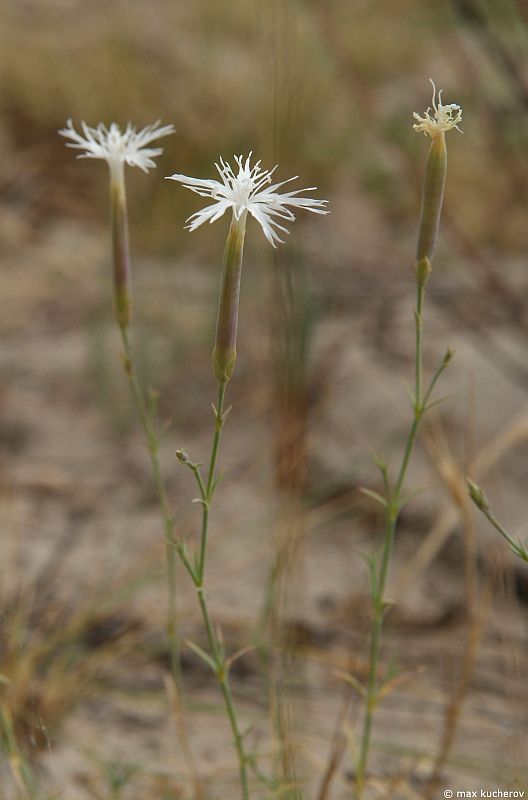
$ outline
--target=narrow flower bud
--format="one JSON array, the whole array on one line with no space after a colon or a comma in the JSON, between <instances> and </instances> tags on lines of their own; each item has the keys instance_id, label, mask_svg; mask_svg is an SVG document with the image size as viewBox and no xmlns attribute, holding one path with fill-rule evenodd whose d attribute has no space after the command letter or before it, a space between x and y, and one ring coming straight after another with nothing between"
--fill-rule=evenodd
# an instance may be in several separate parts
<instances>
[{"instance_id":1,"label":"narrow flower bud","mask_svg":"<svg viewBox=\"0 0 528 800\"><path fill-rule=\"evenodd\" d=\"M246 220L247 212L243 211L238 218L234 212L226 242L223 259L215 344L212 357L214 374L219 384L226 385L232 375L236 359L236 341L238 320L240 285Z\"/></svg>"},{"instance_id":2,"label":"narrow flower bud","mask_svg":"<svg viewBox=\"0 0 528 800\"><path fill-rule=\"evenodd\" d=\"M467 484L470 497L476 506L482 511L486 512L490 510L489 502L485 494L481 488L474 482L471 479L467 478Z\"/></svg>"},{"instance_id":3,"label":"narrow flower bud","mask_svg":"<svg viewBox=\"0 0 528 800\"><path fill-rule=\"evenodd\" d=\"M110 190L111 196L111 218L113 253L113 275L115 312L118 325L123 329L128 327L131 315L131 297L130 258L128 228L128 221L123 163L115 164L111 172Z\"/></svg>"},{"instance_id":4,"label":"narrow flower bud","mask_svg":"<svg viewBox=\"0 0 528 800\"><path fill-rule=\"evenodd\" d=\"M448 348L444 356L443 364L446 366L450 363L453 358L454 358L455 352L453 348Z\"/></svg>"}]
</instances>

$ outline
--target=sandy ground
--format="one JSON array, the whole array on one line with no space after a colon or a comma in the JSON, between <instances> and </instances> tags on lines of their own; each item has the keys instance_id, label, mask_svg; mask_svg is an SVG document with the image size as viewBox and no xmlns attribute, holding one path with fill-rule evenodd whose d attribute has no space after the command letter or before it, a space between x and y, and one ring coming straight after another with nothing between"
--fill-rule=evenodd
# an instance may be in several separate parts
<instances>
[{"instance_id":1,"label":"sandy ground","mask_svg":"<svg viewBox=\"0 0 528 800\"><path fill-rule=\"evenodd\" d=\"M0 398L2 565L4 591L45 579L47 603L70 615L93 601L118 616L125 634L95 668L96 677L80 689L78 702L51 731L37 764L42 785L68 800L106 796L96 758L138 764L139 770L122 794L123 798L188 797L188 779L167 705L163 543L146 453L122 378L107 292L107 243L103 230L79 223L62 223L39 233L29 247L20 245L27 232L14 230L5 248L0 316L2 388ZM308 368L307 483L287 636L296 643L300 677L293 690L299 763L309 797L316 797L346 684L335 673L352 665L359 680L365 679L368 612L366 568L361 554L377 545L381 521L375 507L356 490L361 484L379 489L370 451L383 450L391 464L396 462L411 411L401 378L411 376L413 278L408 268L413 232L400 231L391 244L367 237L382 221L364 198L342 200L335 225L354 215L356 223L353 243L345 235L320 268L320 240L311 225L305 262L317 311ZM446 706L462 670L466 633L463 527L459 510L438 474L443 471L457 492L468 464L490 443L480 477L512 531L523 523L528 424L525 334L480 286L478 270L462 269L447 236L431 281L427 316L426 365L430 372L448 345L457 351L439 393L450 396L434 415L413 462L407 484L425 486L403 513L388 592L397 602L388 619L383 663L393 654L406 677L385 697L376 721L372 797L419 798L439 744ZM277 412L271 378L270 316L259 299L270 295L270 274L260 250L250 251L242 310L239 361L229 394L233 405L220 458L225 475L215 510L208 572L209 596L231 652L253 641L280 515L271 448ZM442 786L455 789L508 788L526 784L526 571L515 564L482 520L476 520L481 641ZM168 425L161 452L180 531L192 531L197 521L190 475L175 462L174 450L182 445L195 459L205 459L212 427L209 406L214 386L208 365L217 280L216 268L181 258L165 263L138 258L135 266L137 354L160 393L160 416ZM186 719L197 764L212 799L236 796L235 765L216 687L201 662L185 647L184 680L188 695ZM233 674L233 689L253 746L267 754L274 748L268 722L266 691L255 652L241 658ZM337 773L332 798L350 798L352 757L361 711L354 699L344 732L350 740ZM180 597L183 637L205 642L193 591L182 575ZM507 277L513 292L526 292L526 279L513 263ZM92 659L100 647L96 635L85 656ZM102 641L111 636L102 623Z\"/></svg>"}]
</instances>

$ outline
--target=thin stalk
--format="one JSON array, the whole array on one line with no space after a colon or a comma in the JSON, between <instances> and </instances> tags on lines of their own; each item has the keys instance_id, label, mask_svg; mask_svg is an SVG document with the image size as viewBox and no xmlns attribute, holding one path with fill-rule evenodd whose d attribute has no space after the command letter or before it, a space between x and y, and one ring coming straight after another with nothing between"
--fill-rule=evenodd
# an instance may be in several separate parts
<instances>
[{"instance_id":1,"label":"thin stalk","mask_svg":"<svg viewBox=\"0 0 528 800\"><path fill-rule=\"evenodd\" d=\"M231 729L239 763L239 773L242 791L243 800L249 800L249 788L247 767L249 759L245 752L242 735L240 729L230 686L226 661L223 650L211 620L204 591L197 592L210 647L216 663L216 674L222 693L227 714Z\"/></svg>"},{"instance_id":2,"label":"thin stalk","mask_svg":"<svg viewBox=\"0 0 528 800\"><path fill-rule=\"evenodd\" d=\"M429 400L438 379L452 358L452 351L448 350L425 391L423 387L423 311L425 287L432 270L432 259L438 235L447 171L447 152L445 140L445 132L455 127L461 118L461 108L455 104L444 106L441 101L441 91L436 101L436 89L433 83L433 114L428 110L424 116L414 115L417 122L413 128L432 137L426 162L422 194L415 265L416 287L415 329L415 384L413 400L413 416L400 466L394 486L388 483L386 466L380 462L379 466L384 478L386 497L382 500L385 510L385 534L380 565L373 561L371 568L371 592L373 611L370 644L370 661L368 683L365 692L366 710L356 775L356 799L360 800L365 785L374 713L380 697L378 673L381 635L386 607L385 592L387 576L399 515L406 501L401 495L422 418L430 406Z\"/></svg>"},{"instance_id":3,"label":"thin stalk","mask_svg":"<svg viewBox=\"0 0 528 800\"><path fill-rule=\"evenodd\" d=\"M374 714L378 701L378 673L381 637L386 606L385 591L388 569L392 553L394 537L401 508L401 494L419 428L425 409L424 397L429 397L433 384L438 377L436 372L425 395L423 395L423 349L422 336L423 330L422 319L425 289L425 282L418 278L415 317L415 377L414 416L408 435L396 482L387 503L385 518L385 533L381 561L375 585L373 589L373 618L370 637L370 652L368 681L366 691L366 709L359 757L356 774L356 799L361 799L365 783Z\"/></svg>"},{"instance_id":4,"label":"thin stalk","mask_svg":"<svg viewBox=\"0 0 528 800\"><path fill-rule=\"evenodd\" d=\"M178 645L178 635L176 597L176 554L170 544L174 537L174 522L169 506L159 458L159 447L154 410L151 403L146 400L138 379L129 334L129 328L131 317L131 274L126 191L123 162L120 160L110 163L110 198L112 239L115 317L120 331L123 349L124 367L149 450L153 478L159 501L163 524L166 549L168 600L168 634L170 651L171 671L176 691L180 694L181 684L180 656Z\"/></svg>"},{"instance_id":5,"label":"thin stalk","mask_svg":"<svg viewBox=\"0 0 528 800\"><path fill-rule=\"evenodd\" d=\"M526 554L522 545L515 542L503 525L500 522L492 513L489 509L481 509L483 513L495 529L507 542L511 550L517 555L526 561Z\"/></svg>"},{"instance_id":6,"label":"thin stalk","mask_svg":"<svg viewBox=\"0 0 528 800\"><path fill-rule=\"evenodd\" d=\"M221 437L224 421L224 403L226 387L226 383L219 383L218 390L217 406L215 408L215 428L208 471L207 482L205 488L205 498L203 498L203 504L202 527L200 545L199 574L202 581L204 576L207 546L209 515L210 504L214 490L214 484L216 467Z\"/></svg>"},{"instance_id":7,"label":"thin stalk","mask_svg":"<svg viewBox=\"0 0 528 800\"><path fill-rule=\"evenodd\" d=\"M516 555L524 561L528 563L528 552L525 546L522 542L515 542L514 540L506 529L492 512L488 499L482 489L470 479L467 479L469 494L473 502L489 521L495 529L507 542L510 550Z\"/></svg>"},{"instance_id":8,"label":"thin stalk","mask_svg":"<svg viewBox=\"0 0 528 800\"><path fill-rule=\"evenodd\" d=\"M175 695L179 701L175 708L179 708L183 701L183 694L179 637L177 597L177 553L175 547L175 521L171 512L161 468L159 453L159 442L156 427L156 419L151 406L146 401L138 379L127 327L119 326L122 340L125 370L131 391L145 436L151 461L152 474L162 516L165 542L168 615L167 624L167 635L169 644L171 677ZM176 723L179 742L190 769L196 800L204 796L183 717L176 715Z\"/></svg>"},{"instance_id":9,"label":"thin stalk","mask_svg":"<svg viewBox=\"0 0 528 800\"><path fill-rule=\"evenodd\" d=\"M207 601L204 585L209 523L211 506L218 479L216 468L222 432L228 411L224 411L226 382L220 381L218 385L218 394L217 405L213 406L215 417L215 427L207 473L207 481L203 480L199 465L183 459L182 463L186 463L193 473L197 482L202 506L202 522L199 552L195 568L181 546L176 545L175 551L177 550L196 590L209 646L213 668L221 690L233 738L233 742L238 756L240 781L243 800L249 800L250 796L249 790L248 767L251 763L251 758L245 751L243 739L229 681L229 662L226 657L223 645L213 624Z\"/></svg>"},{"instance_id":10,"label":"thin stalk","mask_svg":"<svg viewBox=\"0 0 528 800\"><path fill-rule=\"evenodd\" d=\"M181 689L181 668L178 638L177 603L176 595L177 585L177 555L174 549L174 520L169 506L165 484L162 474L159 453L159 444L155 422L150 408L144 397L143 392L138 379L128 332L126 328L120 326L121 337L123 346L125 370L136 407L146 439L151 461L152 473L155 487L158 497L163 522L167 568L168 614L168 636L170 652L171 673L176 690L179 694Z\"/></svg>"}]
</instances>

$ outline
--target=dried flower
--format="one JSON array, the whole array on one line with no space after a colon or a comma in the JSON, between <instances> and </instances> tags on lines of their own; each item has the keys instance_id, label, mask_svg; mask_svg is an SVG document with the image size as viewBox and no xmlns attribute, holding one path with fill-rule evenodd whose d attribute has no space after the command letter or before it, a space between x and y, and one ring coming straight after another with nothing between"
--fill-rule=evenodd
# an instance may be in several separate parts
<instances>
[{"instance_id":1,"label":"dried flower","mask_svg":"<svg viewBox=\"0 0 528 800\"><path fill-rule=\"evenodd\" d=\"M480 487L480 486L467 477L467 484L470 497L474 503L481 511L488 512L490 511L490 505L487 497L484 492Z\"/></svg>"},{"instance_id":2,"label":"dried flower","mask_svg":"<svg viewBox=\"0 0 528 800\"><path fill-rule=\"evenodd\" d=\"M222 159L215 165L222 181L211 179L199 179L177 174L167 177L183 184L187 188L203 197L212 197L214 203L195 213L187 221L187 228L192 231L207 221L213 222L221 217L227 209L232 208L234 221L239 221L248 211L261 226L266 237L273 246L283 241L276 231L289 232L278 220L294 221L295 217L290 208L304 208L315 213L322 214L330 213L324 209L328 201L308 198L299 196L302 192L311 191L317 187L278 193L279 188L296 179L298 176L272 185L271 177L277 167L270 170L261 170L260 161L251 167L251 152L245 160L242 155L235 157L238 173L234 172L231 166Z\"/></svg>"},{"instance_id":3,"label":"dried flower","mask_svg":"<svg viewBox=\"0 0 528 800\"><path fill-rule=\"evenodd\" d=\"M432 103L433 109L433 114L429 106L423 116L415 112L412 117L418 122L412 126L416 132L423 132L433 138L439 133L444 133L451 129L455 128L462 133L458 125L462 118L462 110L460 106L456 104L443 105L441 101L442 89L438 93L438 103L436 100L436 88L434 82L430 79L433 89Z\"/></svg>"},{"instance_id":4,"label":"dried flower","mask_svg":"<svg viewBox=\"0 0 528 800\"><path fill-rule=\"evenodd\" d=\"M60 130L59 134L70 140L66 146L84 151L77 158L92 158L106 160L112 172L125 163L130 166L137 166L145 172L156 166L153 158L164 152L162 148L147 148L146 146L155 140L175 132L174 125L159 126L159 121L137 132L135 127L129 122L123 132L114 121L108 128L101 122L96 128L91 128L81 121L82 135L75 130L71 119L68 119L66 128Z\"/></svg>"},{"instance_id":5,"label":"dried flower","mask_svg":"<svg viewBox=\"0 0 528 800\"><path fill-rule=\"evenodd\" d=\"M436 99L436 88L432 79L433 93L432 99L434 114L433 116L429 107L422 117L414 112L413 116L419 123L412 125L416 131L423 132L431 137L431 143L427 160L424 179L416 260L416 277L424 286L431 271L431 263L438 234L440 218L443 200L447 167L447 154L445 138L445 132L453 128L462 132L458 126L462 116L462 109L456 104L443 105L441 101L442 90L438 94L438 103Z\"/></svg>"}]
</instances>

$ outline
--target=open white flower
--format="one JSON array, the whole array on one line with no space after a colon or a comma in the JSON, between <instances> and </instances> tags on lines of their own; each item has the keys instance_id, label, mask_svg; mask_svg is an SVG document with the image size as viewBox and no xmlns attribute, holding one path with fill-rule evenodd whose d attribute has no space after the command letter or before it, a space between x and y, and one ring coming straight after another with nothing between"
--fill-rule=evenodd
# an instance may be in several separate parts
<instances>
[{"instance_id":1,"label":"open white flower","mask_svg":"<svg viewBox=\"0 0 528 800\"><path fill-rule=\"evenodd\" d=\"M82 134L77 132L70 118L65 128L58 133L69 140L65 146L83 151L77 158L90 158L106 160L109 167L110 198L113 256L113 280L116 320L123 333L128 329L131 316L131 296L130 259L125 177L124 165L137 166L146 172L156 165L153 158L163 153L162 148L146 147L153 141L174 132L174 127L170 125L159 127L159 121L137 132L135 127L129 122L123 132L114 121L108 128L101 122L95 129L87 126L85 122L81 122Z\"/></svg>"},{"instance_id":2,"label":"open white flower","mask_svg":"<svg viewBox=\"0 0 528 800\"><path fill-rule=\"evenodd\" d=\"M66 128L60 130L59 134L70 140L67 144L68 147L84 150L77 158L92 158L106 160L112 172L125 163L131 166L138 166L145 172L156 166L153 158L164 152L162 148L151 148L145 147L156 139L174 133L175 129L173 125L159 127L159 121L137 132L135 127L129 122L123 132L114 121L108 129L102 122L94 129L81 122L82 135L75 130L71 119L68 119Z\"/></svg>"},{"instance_id":3,"label":"open white flower","mask_svg":"<svg viewBox=\"0 0 528 800\"><path fill-rule=\"evenodd\" d=\"M462 118L462 110L460 106L456 104L451 104L443 105L441 101L442 89L438 93L438 102L436 102L436 88L434 82L430 79L433 89L432 103L433 107L433 114L429 106L422 117L417 112L413 113L413 118L418 122L412 126L417 131L433 137L439 133L443 133L453 128L455 128L462 133L458 125Z\"/></svg>"},{"instance_id":4,"label":"open white flower","mask_svg":"<svg viewBox=\"0 0 528 800\"><path fill-rule=\"evenodd\" d=\"M167 178L179 182L192 191L203 197L212 197L214 203L195 213L187 221L187 228L192 231L207 221L212 222L218 219L231 207L235 220L241 220L249 212L261 226L266 237L273 246L283 241L276 231L289 232L278 220L294 221L295 217L290 208L304 208L315 213L322 214L330 213L324 209L328 201L298 196L304 192L313 190L317 187L278 193L278 189L291 181L296 180L297 176L272 185L271 177L277 167L270 170L261 170L260 161L251 167L251 152L244 161L243 155L234 156L239 171L236 175L231 166L222 159L215 165L222 180L193 178L183 175L175 174Z\"/></svg>"}]
</instances>

